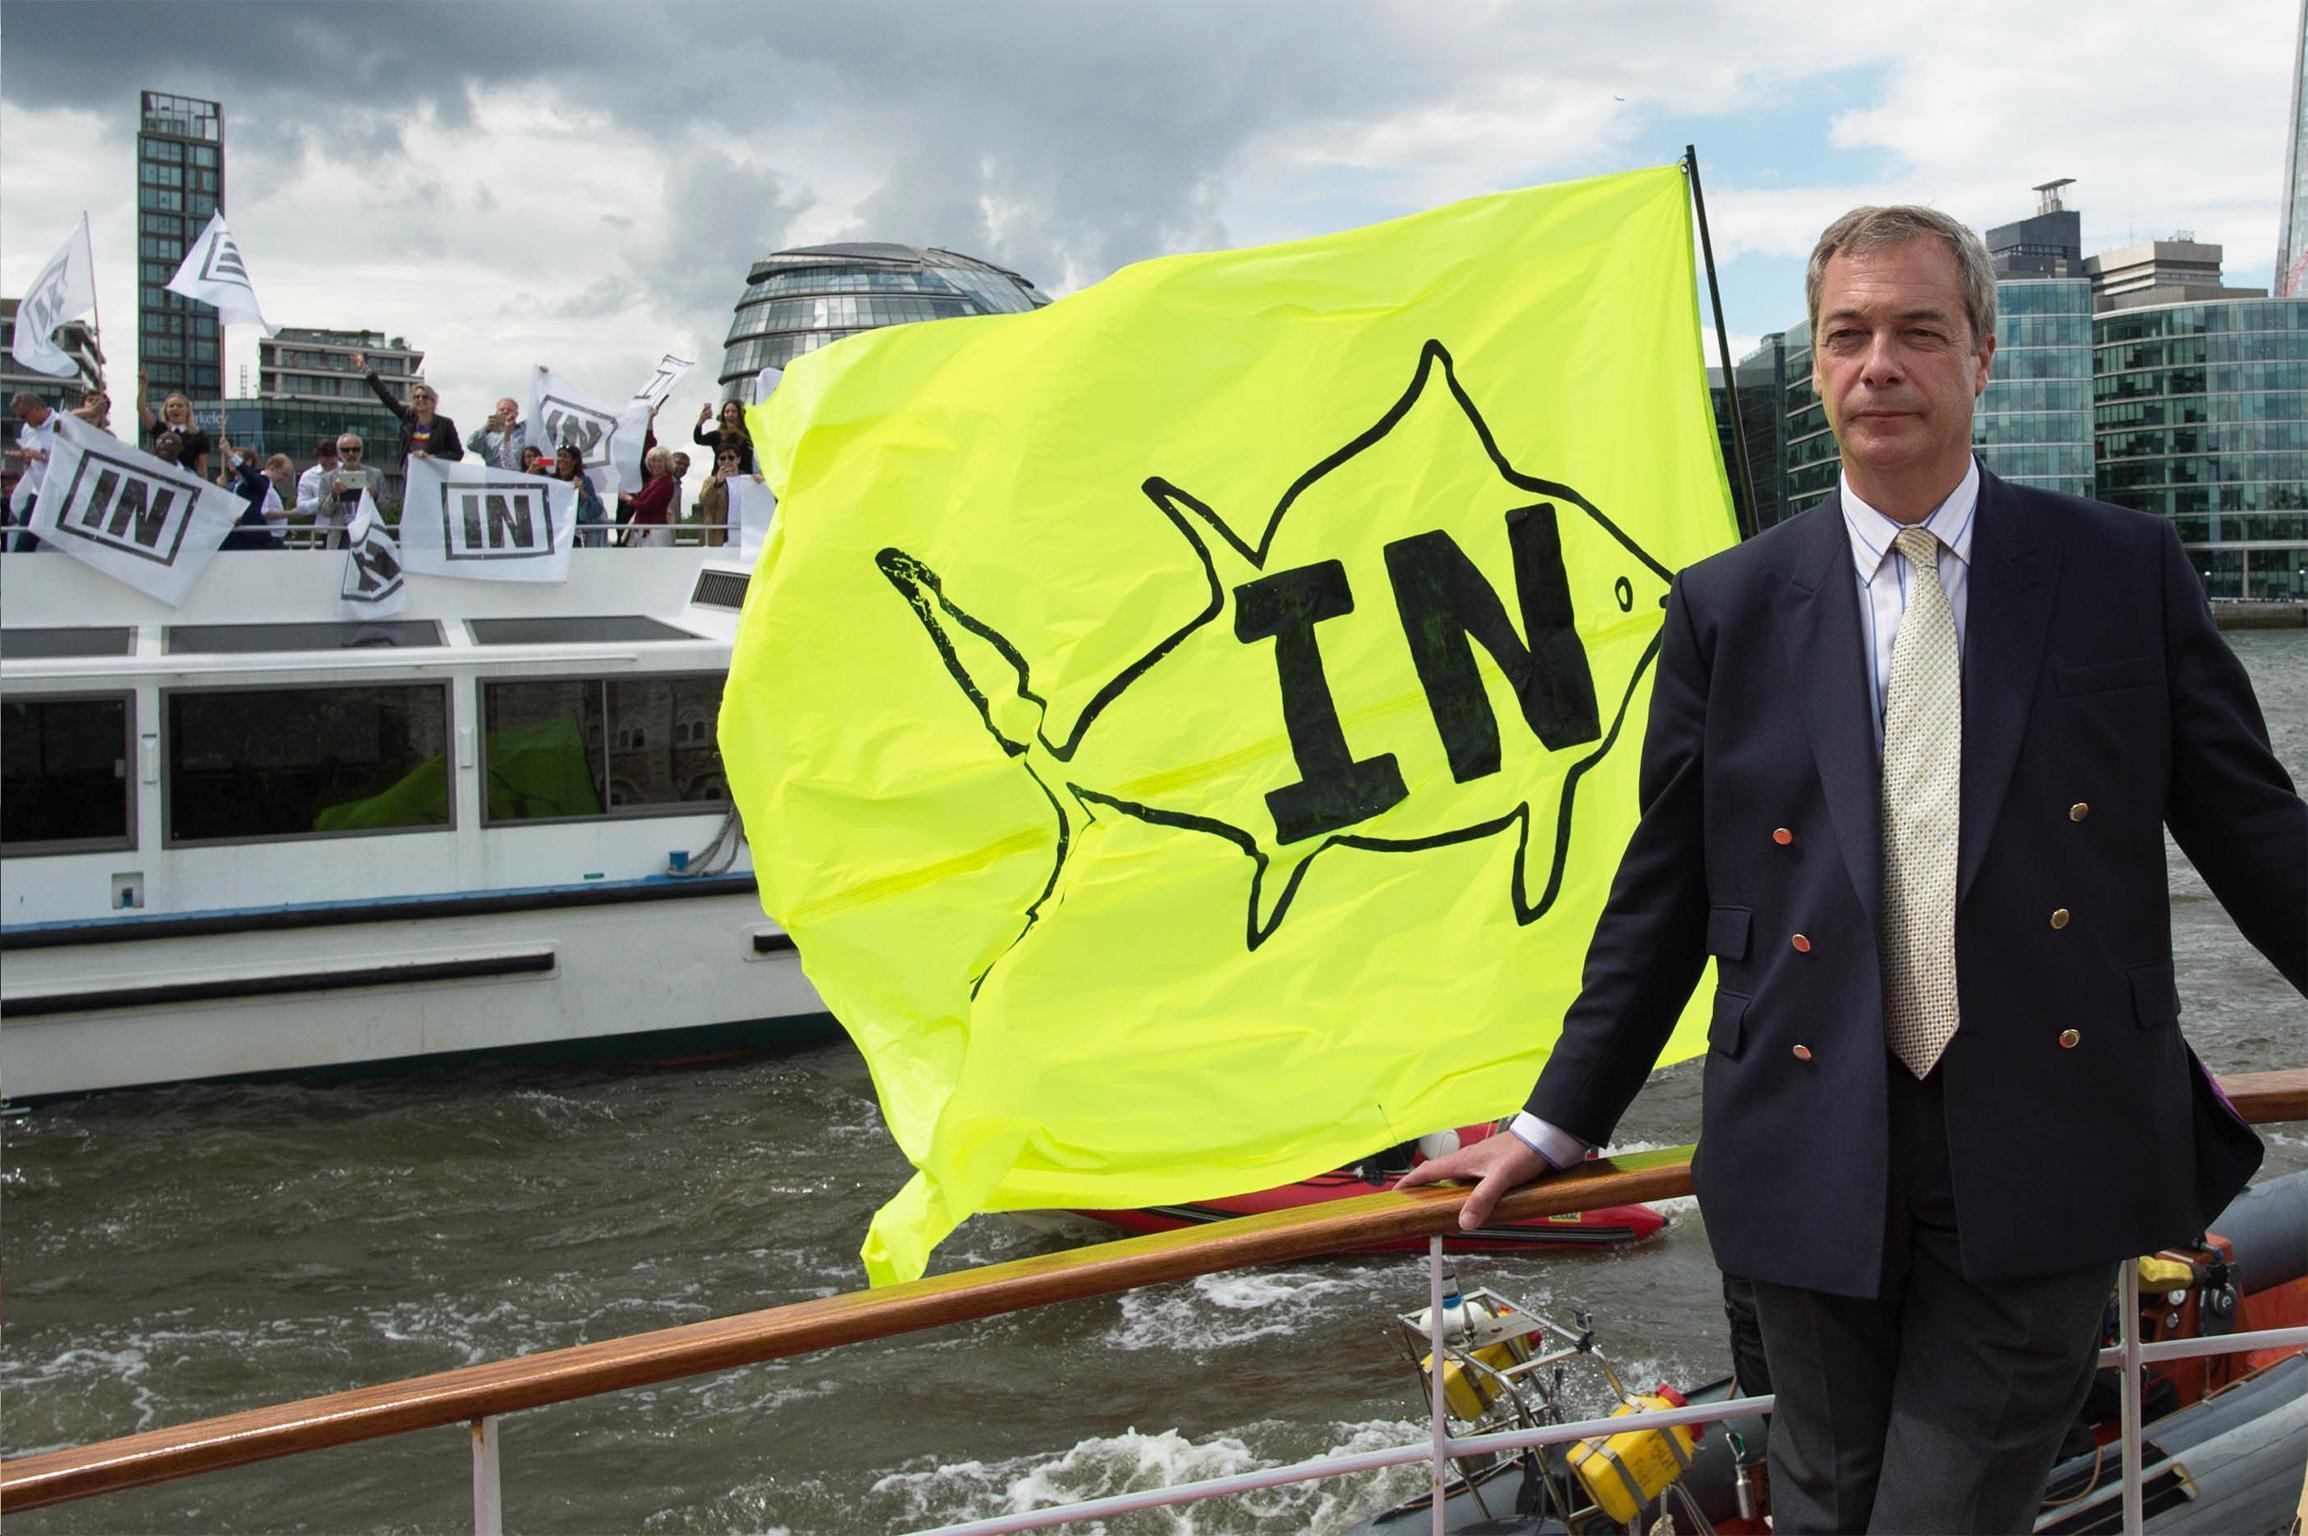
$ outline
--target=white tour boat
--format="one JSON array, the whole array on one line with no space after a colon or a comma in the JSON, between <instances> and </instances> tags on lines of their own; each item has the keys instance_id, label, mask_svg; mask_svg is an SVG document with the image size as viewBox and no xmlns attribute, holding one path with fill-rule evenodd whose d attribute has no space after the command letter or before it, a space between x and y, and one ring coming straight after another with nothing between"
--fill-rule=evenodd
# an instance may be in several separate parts
<instances>
[{"instance_id":1,"label":"white tour boat","mask_svg":"<svg viewBox=\"0 0 2308 1536\"><path fill-rule=\"evenodd\" d=\"M761 912L715 744L716 716L749 570L727 551L682 547L573 551L566 584L408 578L407 608L387 620L342 618L343 551L223 551L179 607L170 608L56 551L0 557L0 1091L13 1100L141 1084L548 1046L667 1057L817 1030L827 1023L786 935Z\"/></svg>"}]
</instances>

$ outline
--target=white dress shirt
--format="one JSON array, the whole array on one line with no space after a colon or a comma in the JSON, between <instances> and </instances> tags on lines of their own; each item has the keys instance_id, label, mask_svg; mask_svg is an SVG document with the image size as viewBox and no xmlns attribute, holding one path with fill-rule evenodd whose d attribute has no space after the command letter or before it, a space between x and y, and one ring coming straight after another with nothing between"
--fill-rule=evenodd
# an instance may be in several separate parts
<instances>
[{"instance_id":1,"label":"white dress shirt","mask_svg":"<svg viewBox=\"0 0 2308 1536\"><path fill-rule=\"evenodd\" d=\"M296 486L296 511L298 515L316 521L322 509L321 479L327 471L322 463L317 461L300 473Z\"/></svg>"},{"instance_id":2,"label":"white dress shirt","mask_svg":"<svg viewBox=\"0 0 2308 1536\"><path fill-rule=\"evenodd\" d=\"M1894 539L1903 526L1862 501L1844 476L1840 481L1839 496L1856 575L1863 647L1869 671L1874 737L1879 757L1882 749L1884 713L1894 640L1911 590L1912 564L1897 549ZM1960 648L1966 632L1969 564L1981 474L1975 457L1957 488L1920 524L1934 533L1942 549L1937 573L1953 614ZM1586 1158L1587 1143L1525 1110L1514 1117L1508 1129L1556 1168L1568 1168Z\"/></svg>"},{"instance_id":3,"label":"white dress shirt","mask_svg":"<svg viewBox=\"0 0 2308 1536\"><path fill-rule=\"evenodd\" d=\"M57 415L52 409L41 425L19 422L16 441L19 448L39 453L42 457L24 462L15 491L15 505L24 518L28 518L48 468L48 458L53 454Z\"/></svg>"},{"instance_id":4,"label":"white dress shirt","mask_svg":"<svg viewBox=\"0 0 2308 1536\"><path fill-rule=\"evenodd\" d=\"M1884 714L1894 641L1911 587L1912 565L1893 543L1902 526L1856 497L1846 478L1841 484L1840 498L1859 585L1861 629L1869 665L1875 742L1881 755ZM1951 609L1960 648L1967 630L1968 574L1979 487L1979 468L1975 458L1956 489L1920 525L1934 533L1942 549L1937 574Z\"/></svg>"}]
</instances>

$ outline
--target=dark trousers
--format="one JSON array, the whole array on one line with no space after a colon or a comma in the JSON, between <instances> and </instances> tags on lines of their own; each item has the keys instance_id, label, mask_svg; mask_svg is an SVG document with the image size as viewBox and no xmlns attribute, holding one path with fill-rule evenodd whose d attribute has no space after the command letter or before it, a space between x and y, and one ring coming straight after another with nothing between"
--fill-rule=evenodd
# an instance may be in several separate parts
<instances>
[{"instance_id":1,"label":"dark trousers","mask_svg":"<svg viewBox=\"0 0 2308 1536\"><path fill-rule=\"evenodd\" d=\"M2017 1281L1972 1282L1962 1276L1939 1073L1919 1082L1893 1059L1887 1101L1890 1155L1884 1277L1878 1298L1857 1299L1762 1283L1755 1286L1770 1378L1779 1400L1768 1435L1775 1530L1795 1532L2028 1532L2063 1434L2074 1421L2090 1383L2114 1270L2108 1263Z\"/></svg>"}]
</instances>

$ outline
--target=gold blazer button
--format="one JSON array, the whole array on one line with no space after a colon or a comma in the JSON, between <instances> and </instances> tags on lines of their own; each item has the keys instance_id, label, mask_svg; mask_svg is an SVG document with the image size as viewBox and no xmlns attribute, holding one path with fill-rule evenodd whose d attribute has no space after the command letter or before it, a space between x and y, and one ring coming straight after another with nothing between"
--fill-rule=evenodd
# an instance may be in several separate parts
<instances>
[{"instance_id":1,"label":"gold blazer button","mask_svg":"<svg viewBox=\"0 0 2308 1536\"><path fill-rule=\"evenodd\" d=\"M2057 1042L2061 1049L2065 1050L2074 1048L2080 1043L2080 1032L2076 1029L2071 1027L2063 1030L2057 1037Z\"/></svg>"},{"instance_id":2,"label":"gold blazer button","mask_svg":"<svg viewBox=\"0 0 2308 1536\"><path fill-rule=\"evenodd\" d=\"M2071 916L2070 910L2063 908L2056 909L2050 914L2049 923L2054 930L2063 929L2070 924Z\"/></svg>"}]
</instances>

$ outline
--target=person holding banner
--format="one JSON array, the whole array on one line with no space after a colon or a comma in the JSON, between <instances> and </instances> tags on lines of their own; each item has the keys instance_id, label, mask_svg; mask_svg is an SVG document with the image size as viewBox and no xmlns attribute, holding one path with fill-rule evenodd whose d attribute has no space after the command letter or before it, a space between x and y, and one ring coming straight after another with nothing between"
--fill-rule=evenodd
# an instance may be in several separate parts
<instances>
[{"instance_id":1,"label":"person holding banner","mask_svg":"<svg viewBox=\"0 0 2308 1536\"><path fill-rule=\"evenodd\" d=\"M353 368L363 371L364 381L400 424L400 452L404 465L411 456L435 457L448 460L462 460L466 450L451 418L438 412L438 396L432 388L421 380L411 382L408 403L404 406L375 370L367 368L365 354L356 350L350 355Z\"/></svg>"},{"instance_id":2,"label":"person holding banner","mask_svg":"<svg viewBox=\"0 0 2308 1536\"><path fill-rule=\"evenodd\" d=\"M645 454L643 466L648 482L630 499L631 509L625 541L627 547L670 547L672 543L671 510L678 485L671 472L670 455L662 447L651 447Z\"/></svg>"},{"instance_id":3,"label":"person holding banner","mask_svg":"<svg viewBox=\"0 0 2308 1536\"><path fill-rule=\"evenodd\" d=\"M19 424L15 446L6 451L6 459L20 470L8 507L8 521L19 526L28 523L51 458L55 426L55 412L37 395L22 391L13 396L9 408ZM29 534L19 535L12 547L21 553L38 549L38 540Z\"/></svg>"},{"instance_id":4,"label":"person holding banner","mask_svg":"<svg viewBox=\"0 0 2308 1536\"><path fill-rule=\"evenodd\" d=\"M204 479L208 478L211 440L197 425L190 400L179 392L167 395L157 416L149 405L149 374L141 367L138 374L137 398L140 422L144 431L153 435L157 453L157 436L165 430L174 432L179 439L182 465Z\"/></svg>"},{"instance_id":5,"label":"person holding banner","mask_svg":"<svg viewBox=\"0 0 2308 1536\"><path fill-rule=\"evenodd\" d=\"M87 392L80 403L72 408L70 414L97 430L109 432L111 403L108 395L103 389L92 389Z\"/></svg>"}]
</instances>

